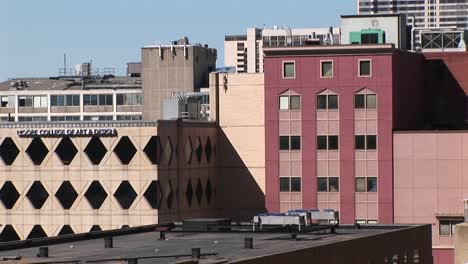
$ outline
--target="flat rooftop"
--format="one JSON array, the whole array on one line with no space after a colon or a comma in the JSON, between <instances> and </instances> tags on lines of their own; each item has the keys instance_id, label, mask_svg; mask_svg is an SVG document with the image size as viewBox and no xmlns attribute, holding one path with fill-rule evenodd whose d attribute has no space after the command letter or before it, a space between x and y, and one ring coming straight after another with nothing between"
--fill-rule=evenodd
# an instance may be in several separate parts
<instances>
[{"instance_id":1,"label":"flat rooftop","mask_svg":"<svg viewBox=\"0 0 468 264\"><path fill-rule=\"evenodd\" d=\"M51 91L70 90L74 91L83 89L82 84L78 79L80 78L69 78L39 77L37 78L14 78L4 82L0 82L0 92L13 91L13 92L34 91ZM84 90L105 89L118 89L119 87L122 89L128 88L135 89L141 89L141 78L137 77L116 76L114 77L87 83ZM19 85L13 88L12 84L20 81L27 83L24 85Z\"/></svg>"},{"instance_id":2,"label":"flat rooftop","mask_svg":"<svg viewBox=\"0 0 468 264\"><path fill-rule=\"evenodd\" d=\"M165 240L160 240L160 232L154 231L116 236L113 237L113 248L105 248L103 238L61 243L49 246L49 258L38 258L39 247L0 251L0 260L6 257L21 256L21 260L11 261L10 263L68 263L83 261L98 263L117 263L131 259L138 258L138 263L172 263L191 260L191 248L200 248L202 256L199 263L230 263L253 258L278 254L347 241L355 240L387 233L396 232L406 229L410 229L421 226L397 225L386 226L382 225L363 226L359 229L354 226L340 226L333 233L321 226L315 226L297 234L297 239L292 238L293 231L266 231L254 232L250 230L249 226L245 226L242 230L219 232L184 232L179 228L165 232ZM244 240L248 237L253 238L253 249L244 249Z\"/></svg>"}]
</instances>

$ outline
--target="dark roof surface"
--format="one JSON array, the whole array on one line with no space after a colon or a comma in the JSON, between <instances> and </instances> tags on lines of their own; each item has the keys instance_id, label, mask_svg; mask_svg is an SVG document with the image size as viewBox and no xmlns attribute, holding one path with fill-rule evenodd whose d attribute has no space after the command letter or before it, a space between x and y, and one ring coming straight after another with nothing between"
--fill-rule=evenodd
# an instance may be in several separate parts
<instances>
[{"instance_id":1,"label":"dark roof surface","mask_svg":"<svg viewBox=\"0 0 468 264\"><path fill-rule=\"evenodd\" d=\"M203 256L201 263L212 263L216 260L224 260L228 262L235 262L236 260L247 259L318 246L390 232L405 228L409 226L374 226L359 229L353 228L338 228L335 235L327 231L299 233L297 240L291 240L291 233L271 232L210 232L202 233L166 232L166 240L159 240L160 232L150 232L118 236L113 238L114 248L104 248L104 238L58 244L49 246L49 258L36 258L39 248L35 247L0 252L0 259L7 256L22 256L21 260L15 263L42 263L46 262L85 261L122 260L133 258L160 257L149 259L139 259L137 263L172 263L190 258L192 248L201 248L201 254L209 254L213 256ZM245 237L252 237L254 249L244 249L244 241ZM181 255L177 259L176 255Z\"/></svg>"}]
</instances>

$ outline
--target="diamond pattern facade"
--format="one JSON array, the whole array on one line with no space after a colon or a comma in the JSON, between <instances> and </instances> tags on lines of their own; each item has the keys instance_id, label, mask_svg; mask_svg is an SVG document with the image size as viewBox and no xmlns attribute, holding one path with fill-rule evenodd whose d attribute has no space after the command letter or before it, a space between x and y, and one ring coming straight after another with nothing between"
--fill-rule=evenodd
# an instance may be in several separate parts
<instances>
[{"instance_id":1,"label":"diamond pattern facade","mask_svg":"<svg viewBox=\"0 0 468 264\"><path fill-rule=\"evenodd\" d=\"M8 165L12 165L13 163L16 159L20 152L20 151L14 142L11 137L6 137L0 146L0 156L5 164Z\"/></svg>"},{"instance_id":2,"label":"diamond pattern facade","mask_svg":"<svg viewBox=\"0 0 468 264\"><path fill-rule=\"evenodd\" d=\"M71 181L64 181L59 188L55 194L55 196L59 201L64 209L70 209L75 201L78 197L78 194L73 186L70 182Z\"/></svg>"},{"instance_id":3,"label":"diamond pattern facade","mask_svg":"<svg viewBox=\"0 0 468 264\"><path fill-rule=\"evenodd\" d=\"M41 209L44 204L48 198L49 196L48 192L40 181L34 181L32 185L26 195L27 199L28 198L35 209Z\"/></svg>"},{"instance_id":4,"label":"diamond pattern facade","mask_svg":"<svg viewBox=\"0 0 468 264\"><path fill-rule=\"evenodd\" d=\"M34 164L37 165L41 165L47 155L49 151L48 149L40 138L34 138L26 150L26 152L29 156Z\"/></svg>"},{"instance_id":5,"label":"diamond pattern facade","mask_svg":"<svg viewBox=\"0 0 468 264\"><path fill-rule=\"evenodd\" d=\"M157 165L160 163L160 159L162 152L161 144L160 140L158 136L152 136L149 140L145 146L143 150L148 158L151 162L153 165Z\"/></svg>"},{"instance_id":6,"label":"diamond pattern facade","mask_svg":"<svg viewBox=\"0 0 468 264\"><path fill-rule=\"evenodd\" d=\"M73 160L78 152L77 148L75 146L72 141L69 137L66 137L61 140L59 144L55 150L55 152L58 156L64 165L70 165L70 164Z\"/></svg>"},{"instance_id":7,"label":"diamond pattern facade","mask_svg":"<svg viewBox=\"0 0 468 264\"><path fill-rule=\"evenodd\" d=\"M20 195L13 183L10 181L6 181L0 190L1 200L6 209L12 209L17 201L19 200Z\"/></svg>"},{"instance_id":8,"label":"diamond pattern facade","mask_svg":"<svg viewBox=\"0 0 468 264\"><path fill-rule=\"evenodd\" d=\"M107 193L99 182L100 181L93 181L89 187L84 195L94 210L95 209L99 209L102 205L106 199L108 195Z\"/></svg>"},{"instance_id":9,"label":"diamond pattern facade","mask_svg":"<svg viewBox=\"0 0 468 264\"><path fill-rule=\"evenodd\" d=\"M137 150L128 136L123 136L119 141L114 150L114 152L117 156L123 165L128 165L136 154Z\"/></svg>"},{"instance_id":10,"label":"diamond pattern facade","mask_svg":"<svg viewBox=\"0 0 468 264\"><path fill-rule=\"evenodd\" d=\"M117 189L114 194L114 196L117 200L123 209L129 209L135 200L137 196L137 194L133 188L129 181L122 181L122 182Z\"/></svg>"},{"instance_id":11,"label":"diamond pattern facade","mask_svg":"<svg viewBox=\"0 0 468 264\"><path fill-rule=\"evenodd\" d=\"M102 142L98 137L93 137L89 142L84 150L93 165L99 165L106 154L107 153L107 149Z\"/></svg>"},{"instance_id":12,"label":"diamond pattern facade","mask_svg":"<svg viewBox=\"0 0 468 264\"><path fill-rule=\"evenodd\" d=\"M144 196L150 205L153 209L159 209L161 204L162 197L161 186L159 182L160 181L152 181L146 190L143 196Z\"/></svg>"}]
</instances>

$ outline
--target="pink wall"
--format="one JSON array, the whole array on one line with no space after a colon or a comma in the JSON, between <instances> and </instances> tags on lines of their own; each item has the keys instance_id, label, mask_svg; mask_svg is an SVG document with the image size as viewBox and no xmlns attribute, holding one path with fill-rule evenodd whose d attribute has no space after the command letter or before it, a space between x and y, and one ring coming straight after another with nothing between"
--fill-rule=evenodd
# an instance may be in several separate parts
<instances>
[{"instance_id":1,"label":"pink wall","mask_svg":"<svg viewBox=\"0 0 468 264\"><path fill-rule=\"evenodd\" d=\"M433 253L432 251L433 257L433 263L436 264L453 264L454 262L454 250L452 249L433 249Z\"/></svg>"},{"instance_id":2,"label":"pink wall","mask_svg":"<svg viewBox=\"0 0 468 264\"><path fill-rule=\"evenodd\" d=\"M316 94L328 88L339 94L340 130L340 205L341 221L345 223L353 223L355 219L355 189L354 130L354 93L364 88L368 88L376 92L378 99L378 160L379 186L379 223L389 223L393 222L392 150L392 81L392 54L369 55L282 57L265 57L265 89L266 149L266 208L273 212L279 211L279 189L278 152L279 148L278 109L278 96L289 88L302 95L302 170L303 208L317 208L316 169L317 165L316 148ZM357 72L359 59L372 59L373 71L372 77L366 78L359 78ZM334 60L334 78L328 79L320 79L320 60ZM296 79L282 79L282 63L286 60L294 60L296 64Z\"/></svg>"},{"instance_id":3,"label":"pink wall","mask_svg":"<svg viewBox=\"0 0 468 264\"><path fill-rule=\"evenodd\" d=\"M468 196L468 131L448 131L444 132L399 132L394 134L394 171L395 193L395 223L427 223L432 224L432 246L452 248L454 236L440 236L437 216L454 217L462 217L464 212L463 200ZM438 252L438 258L442 258L448 255L447 251ZM437 262L441 264L450 262Z\"/></svg>"}]
</instances>

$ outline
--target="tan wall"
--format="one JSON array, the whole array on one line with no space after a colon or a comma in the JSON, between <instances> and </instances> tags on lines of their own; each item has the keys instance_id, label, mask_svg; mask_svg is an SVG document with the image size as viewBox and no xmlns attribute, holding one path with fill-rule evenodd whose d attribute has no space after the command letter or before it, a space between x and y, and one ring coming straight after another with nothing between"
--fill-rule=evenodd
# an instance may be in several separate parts
<instances>
[{"instance_id":1,"label":"tan wall","mask_svg":"<svg viewBox=\"0 0 468 264\"><path fill-rule=\"evenodd\" d=\"M78 152L70 165L64 166L55 151L62 138L40 138L49 151L41 165L34 165L26 151L33 138L21 138L16 135L17 129L0 128L1 142L7 137L11 137L20 151L19 155L11 166L6 166L0 161L0 183L3 187L4 181L12 181L20 195L19 199L11 210L6 210L2 202L0 206L0 222L4 225L13 225L20 237L26 238L34 225L41 225L48 236L57 235L63 225L70 225L75 233L88 232L92 225L99 225L103 230L119 228L123 225L137 226L157 223L158 212L150 207L143 195L151 181L158 179L157 166L151 164L144 152L142 151L151 136L157 135L157 127L123 127L118 129L118 137L100 138L108 151L99 165L93 165L84 151L90 139L89 137L71 138ZM129 210L124 210L113 195L123 180L128 180L138 195ZM122 136L128 136L137 150L129 165L123 165L113 151ZM70 210L65 210L54 195L64 181L70 181L78 194L78 196ZM100 181L100 183L108 195L100 209L93 209L84 195L92 181ZM35 209L26 195L34 181L40 181L46 190L49 196L41 209Z\"/></svg>"},{"instance_id":2,"label":"tan wall","mask_svg":"<svg viewBox=\"0 0 468 264\"><path fill-rule=\"evenodd\" d=\"M254 214L264 210L265 178L264 97L264 83L263 74L221 74L211 74L210 98L211 102L211 108L220 130L218 138L219 146L219 165L220 175L223 175L222 180L219 184L224 188L220 203L225 205L226 215L239 215L245 219L249 218Z\"/></svg>"},{"instance_id":3,"label":"tan wall","mask_svg":"<svg viewBox=\"0 0 468 264\"><path fill-rule=\"evenodd\" d=\"M455 264L464 264L468 262L468 223L464 223L456 225L455 230Z\"/></svg>"}]
</instances>

